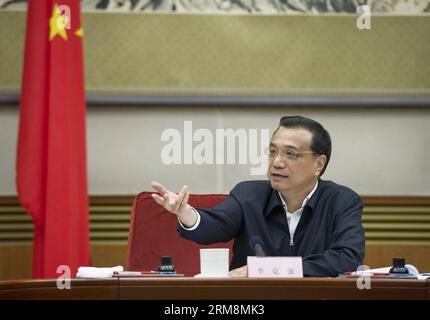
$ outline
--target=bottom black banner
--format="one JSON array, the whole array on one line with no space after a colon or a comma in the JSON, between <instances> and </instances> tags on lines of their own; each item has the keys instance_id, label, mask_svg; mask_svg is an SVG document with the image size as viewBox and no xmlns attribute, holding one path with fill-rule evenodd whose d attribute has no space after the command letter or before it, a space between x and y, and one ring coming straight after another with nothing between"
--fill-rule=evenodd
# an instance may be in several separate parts
<instances>
[{"instance_id":1,"label":"bottom black banner","mask_svg":"<svg viewBox=\"0 0 430 320\"><path fill-rule=\"evenodd\" d=\"M64 318L71 319L89 318L100 319L108 318L123 319L130 318L132 313L134 319L251 319L267 319L284 318L293 316L308 317L319 317L327 316L333 318L358 317L363 319L378 316L408 317L409 318L416 313L426 314L430 306L428 301L334 301L254 301L230 301L181 301L140 300L132 301L56 301L52 300L30 301L18 301L0 301L1 315L10 314L17 316L26 314L39 315L46 318L52 316L56 319Z\"/></svg>"}]
</instances>

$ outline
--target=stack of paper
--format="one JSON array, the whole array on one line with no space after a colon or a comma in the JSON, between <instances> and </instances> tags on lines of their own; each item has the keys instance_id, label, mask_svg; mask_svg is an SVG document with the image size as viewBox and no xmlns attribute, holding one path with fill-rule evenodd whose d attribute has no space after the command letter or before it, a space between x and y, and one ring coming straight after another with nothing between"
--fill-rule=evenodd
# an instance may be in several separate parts
<instances>
[{"instance_id":1,"label":"stack of paper","mask_svg":"<svg viewBox=\"0 0 430 320\"><path fill-rule=\"evenodd\" d=\"M120 272L124 270L123 266L116 266L110 268L106 267L102 268L96 267L80 267L79 266L78 271L76 276L79 278L108 278L112 277L114 272Z\"/></svg>"}]
</instances>

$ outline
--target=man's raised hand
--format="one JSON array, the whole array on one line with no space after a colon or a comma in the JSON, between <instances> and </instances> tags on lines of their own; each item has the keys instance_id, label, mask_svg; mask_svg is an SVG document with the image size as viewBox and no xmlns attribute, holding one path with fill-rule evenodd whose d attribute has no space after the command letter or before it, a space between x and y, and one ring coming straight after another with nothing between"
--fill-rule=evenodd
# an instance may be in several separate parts
<instances>
[{"instance_id":1,"label":"man's raised hand","mask_svg":"<svg viewBox=\"0 0 430 320\"><path fill-rule=\"evenodd\" d=\"M153 181L151 185L158 193L151 194L152 198L159 204L164 207L168 211L177 215L180 220L185 227L191 227L195 224L197 220L197 216L195 212L192 207L188 205L189 193L186 185L183 186L178 194L171 192L158 182Z\"/></svg>"}]
</instances>

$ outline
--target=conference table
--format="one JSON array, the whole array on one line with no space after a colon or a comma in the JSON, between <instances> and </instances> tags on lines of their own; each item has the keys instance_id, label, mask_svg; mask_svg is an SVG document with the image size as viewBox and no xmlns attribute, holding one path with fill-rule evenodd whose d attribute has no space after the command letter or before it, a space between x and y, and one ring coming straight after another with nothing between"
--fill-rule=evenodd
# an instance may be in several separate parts
<instances>
[{"instance_id":1,"label":"conference table","mask_svg":"<svg viewBox=\"0 0 430 320\"><path fill-rule=\"evenodd\" d=\"M26 280L16 280L0 281L0 300L9 299L31 299L90 300L96 299L117 300L139 299L144 300L287 300L352 300L365 299L369 300L390 299L399 299L430 300L430 280L406 279L383 279L377 278L371 279L370 288L359 289L356 278L225 278L211 279L180 277L170 277L158 278L154 277L134 278L116 278L92 279L70 279L70 288L58 289L56 279Z\"/></svg>"}]
</instances>

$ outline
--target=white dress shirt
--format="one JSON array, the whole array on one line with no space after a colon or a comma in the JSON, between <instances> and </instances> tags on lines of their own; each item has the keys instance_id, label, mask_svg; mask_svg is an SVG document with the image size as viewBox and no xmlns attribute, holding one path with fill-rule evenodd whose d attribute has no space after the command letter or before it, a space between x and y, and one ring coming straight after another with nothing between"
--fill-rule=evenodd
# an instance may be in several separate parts
<instances>
[{"instance_id":1,"label":"white dress shirt","mask_svg":"<svg viewBox=\"0 0 430 320\"><path fill-rule=\"evenodd\" d=\"M316 190L318 185L318 180L316 184L316 185L303 201L302 204L301 208L292 213L289 212L286 203L279 192L278 193L281 199L286 214L290 235L290 245L294 245L294 234L301 217L304 207Z\"/></svg>"}]
</instances>

